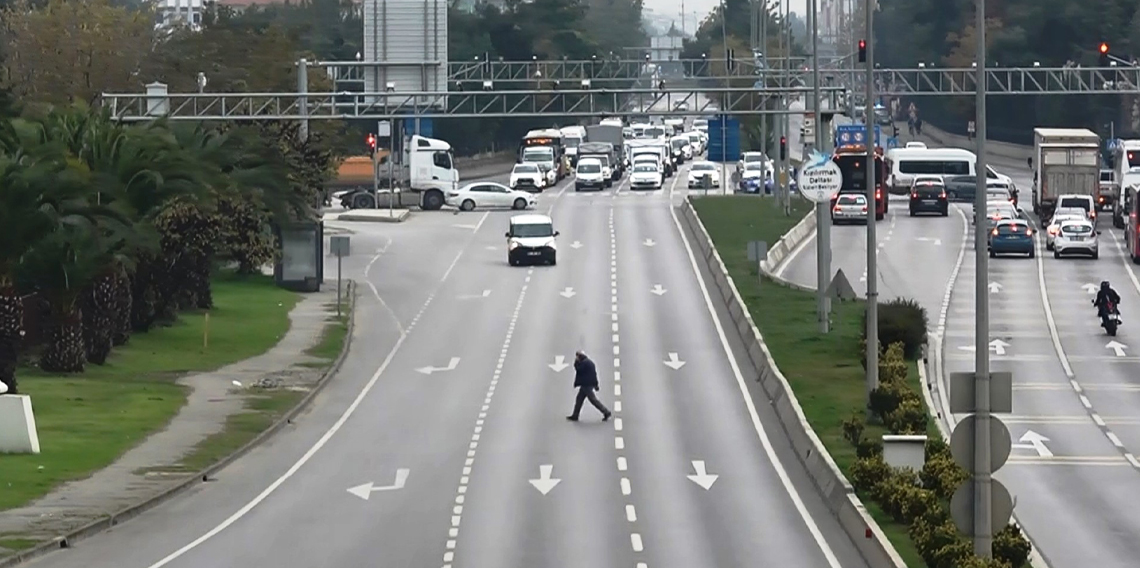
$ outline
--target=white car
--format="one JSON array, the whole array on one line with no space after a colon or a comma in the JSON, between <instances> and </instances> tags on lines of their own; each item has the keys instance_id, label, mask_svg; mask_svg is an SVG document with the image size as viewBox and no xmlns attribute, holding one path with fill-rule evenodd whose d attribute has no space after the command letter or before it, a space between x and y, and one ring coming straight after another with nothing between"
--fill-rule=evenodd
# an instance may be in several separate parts
<instances>
[{"instance_id":1,"label":"white car","mask_svg":"<svg viewBox=\"0 0 1140 568\"><path fill-rule=\"evenodd\" d=\"M479 208L489 208L508 207L513 209L520 210L535 206L538 202L534 195L525 191L513 190L501 184L492 182L476 182L467 185L457 190L449 192L446 199L447 204L458 208L464 211L469 211Z\"/></svg>"},{"instance_id":2,"label":"white car","mask_svg":"<svg viewBox=\"0 0 1140 568\"><path fill-rule=\"evenodd\" d=\"M508 263L512 266L517 266L522 264L545 263L556 266L557 247L556 238L560 233L554 230L551 218L544 215L517 215L511 217L506 235L508 248Z\"/></svg>"},{"instance_id":3,"label":"white car","mask_svg":"<svg viewBox=\"0 0 1140 568\"><path fill-rule=\"evenodd\" d=\"M1073 221L1088 220L1087 212L1083 209L1078 207L1072 207L1070 208L1062 208L1055 210L1046 231L1046 250L1053 250L1055 239L1060 232L1061 224L1068 221Z\"/></svg>"},{"instance_id":4,"label":"white car","mask_svg":"<svg viewBox=\"0 0 1140 568\"><path fill-rule=\"evenodd\" d=\"M1075 254L1088 255L1095 259L1099 257L1099 249L1098 236L1100 232L1096 230L1093 222L1088 220L1067 220L1060 223L1060 230L1054 239L1054 257L1059 258L1064 255Z\"/></svg>"},{"instance_id":5,"label":"white car","mask_svg":"<svg viewBox=\"0 0 1140 568\"><path fill-rule=\"evenodd\" d=\"M738 174L742 173L747 164L755 162L763 163L767 161L767 158L763 152L749 151L742 154L740 159L736 165L736 171Z\"/></svg>"},{"instance_id":6,"label":"white car","mask_svg":"<svg viewBox=\"0 0 1140 568\"><path fill-rule=\"evenodd\" d=\"M536 191L540 191L548 186L547 178L540 169L537 164L529 163L523 164L516 164L513 168L510 176L509 185L511 189L520 189Z\"/></svg>"},{"instance_id":7,"label":"white car","mask_svg":"<svg viewBox=\"0 0 1140 568\"><path fill-rule=\"evenodd\" d=\"M928 148L926 144L922 142L915 141L911 141L906 143L905 148L914 149L926 149Z\"/></svg>"},{"instance_id":8,"label":"white car","mask_svg":"<svg viewBox=\"0 0 1140 568\"><path fill-rule=\"evenodd\" d=\"M632 172L630 176L630 185L631 189L661 189L663 184L663 177L659 165L656 161L644 160L634 164Z\"/></svg>"},{"instance_id":9,"label":"white car","mask_svg":"<svg viewBox=\"0 0 1140 568\"><path fill-rule=\"evenodd\" d=\"M703 183L702 181L706 176L711 178L711 187L716 188L720 188L720 173L716 164L706 161L694 163L688 174L687 185L689 189L701 188Z\"/></svg>"},{"instance_id":10,"label":"white car","mask_svg":"<svg viewBox=\"0 0 1140 568\"><path fill-rule=\"evenodd\" d=\"M1057 196L1056 205L1057 209L1077 207L1086 210L1089 220L1095 223L1097 218L1097 209L1095 200L1092 195L1078 194L1065 194Z\"/></svg>"},{"instance_id":11,"label":"white car","mask_svg":"<svg viewBox=\"0 0 1140 568\"><path fill-rule=\"evenodd\" d=\"M752 179L759 179L764 180L768 168L768 164L761 162L751 162L746 164L743 171L740 176L741 182Z\"/></svg>"},{"instance_id":12,"label":"white car","mask_svg":"<svg viewBox=\"0 0 1140 568\"><path fill-rule=\"evenodd\" d=\"M577 165L575 180L575 191L582 191L584 188L601 190L613 184L609 178L601 161L595 158L582 158Z\"/></svg>"},{"instance_id":13,"label":"white car","mask_svg":"<svg viewBox=\"0 0 1140 568\"><path fill-rule=\"evenodd\" d=\"M675 158L680 162L687 160L691 160L693 157L693 150L690 142L687 136L676 136L670 139L670 147Z\"/></svg>"},{"instance_id":14,"label":"white car","mask_svg":"<svg viewBox=\"0 0 1140 568\"><path fill-rule=\"evenodd\" d=\"M701 133L694 131L684 134L689 140L692 147L694 156L704 153L704 139Z\"/></svg>"}]
</instances>

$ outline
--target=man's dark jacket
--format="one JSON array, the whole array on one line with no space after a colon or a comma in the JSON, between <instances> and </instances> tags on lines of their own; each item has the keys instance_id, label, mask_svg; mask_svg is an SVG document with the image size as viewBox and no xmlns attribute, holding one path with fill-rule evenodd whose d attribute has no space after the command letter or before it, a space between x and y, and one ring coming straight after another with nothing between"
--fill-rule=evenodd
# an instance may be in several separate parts
<instances>
[{"instance_id":1,"label":"man's dark jacket","mask_svg":"<svg viewBox=\"0 0 1140 568\"><path fill-rule=\"evenodd\" d=\"M1098 312L1103 316L1108 303L1110 300L1113 305L1118 307L1120 302L1120 296L1111 288L1106 289L1100 289L1097 293L1096 299L1094 301L1094 305L1098 307Z\"/></svg>"},{"instance_id":2,"label":"man's dark jacket","mask_svg":"<svg viewBox=\"0 0 1140 568\"><path fill-rule=\"evenodd\" d=\"M595 365L593 361L588 358L584 358L581 360L575 361L574 366L576 373L574 387L580 387L595 389L598 387L598 379Z\"/></svg>"}]
</instances>

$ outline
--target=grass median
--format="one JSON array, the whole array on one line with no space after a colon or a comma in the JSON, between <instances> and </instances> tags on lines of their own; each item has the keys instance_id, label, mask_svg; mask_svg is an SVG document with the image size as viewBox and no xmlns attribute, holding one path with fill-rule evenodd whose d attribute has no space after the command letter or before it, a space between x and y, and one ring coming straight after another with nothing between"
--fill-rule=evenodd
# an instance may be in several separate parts
<instances>
[{"instance_id":1,"label":"grass median","mask_svg":"<svg viewBox=\"0 0 1140 568\"><path fill-rule=\"evenodd\" d=\"M864 307L864 301L833 302L833 329L828 335L818 332L815 294L783 286L767 279L759 285L756 264L748 260L747 248L750 241L765 241L771 247L810 211L812 204L801 200L793 201L792 214L787 217L774 199L749 196L695 198L693 204L762 335L776 363L787 379L808 421L838 466L847 475L856 457L854 448L843 436L842 421L866 408L864 372L860 357ZM864 503L910 568L923 568L925 564L908 536L907 526L894 521L867 498ZM881 426L867 424L866 436L879 436L886 432ZM915 389L921 388L916 365L911 363L910 379Z\"/></svg>"},{"instance_id":2,"label":"grass median","mask_svg":"<svg viewBox=\"0 0 1140 568\"><path fill-rule=\"evenodd\" d=\"M129 343L116 349L104 366L90 365L82 375L50 375L30 369L21 369L20 390L32 397L41 449L39 455L0 455L0 477L5 488L0 493L0 511L22 506L43 496L62 483L83 478L107 466L132 447L164 427L185 403L187 390L174 381L187 373L210 371L260 354L274 346L289 329L288 314L300 297L295 293L276 287L270 277L238 277L224 273L212 280L215 307L210 311L207 347L203 342L207 327L204 312L183 312L174 324L131 336Z\"/></svg>"}]
</instances>

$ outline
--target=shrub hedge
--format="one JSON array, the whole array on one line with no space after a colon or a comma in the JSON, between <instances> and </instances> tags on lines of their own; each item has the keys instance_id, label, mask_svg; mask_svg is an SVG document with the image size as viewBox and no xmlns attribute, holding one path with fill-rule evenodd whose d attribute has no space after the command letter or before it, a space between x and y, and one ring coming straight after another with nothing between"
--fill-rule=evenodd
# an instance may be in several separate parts
<instances>
[{"instance_id":1,"label":"shrub hedge","mask_svg":"<svg viewBox=\"0 0 1140 568\"><path fill-rule=\"evenodd\" d=\"M901 343L905 360L915 360L920 358L928 330L928 322L925 309L915 301L910 299L898 298L878 305L878 325L879 341L881 345L891 345ZM864 312L862 323L863 334L862 347L866 347L866 313ZM865 350L861 356L865 368Z\"/></svg>"},{"instance_id":2,"label":"shrub hedge","mask_svg":"<svg viewBox=\"0 0 1140 568\"><path fill-rule=\"evenodd\" d=\"M985 560L974 555L971 542L959 533L950 516L948 503L955 490L967 480L968 474L954 462L948 445L940 438L927 441L924 466L920 471L892 469L883 459L881 440L864 439L865 425L861 416L855 415L842 423L843 436L857 448L858 457L851 467L849 480L861 496L872 499L888 516L909 527L909 535L928 568L1022 568L1028 564L1031 545L1015 524L1009 524L994 536L994 560ZM871 395L871 413L893 434L921 434L926 432L928 419L921 397L907 382L906 347L904 341L897 341L882 352L879 362L880 386Z\"/></svg>"}]
</instances>

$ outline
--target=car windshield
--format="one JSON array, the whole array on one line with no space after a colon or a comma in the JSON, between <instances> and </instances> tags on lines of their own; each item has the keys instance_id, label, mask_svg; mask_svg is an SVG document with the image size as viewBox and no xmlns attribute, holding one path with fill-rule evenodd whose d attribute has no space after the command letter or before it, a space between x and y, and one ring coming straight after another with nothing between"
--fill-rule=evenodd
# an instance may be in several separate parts
<instances>
[{"instance_id":1,"label":"car windshield","mask_svg":"<svg viewBox=\"0 0 1140 568\"><path fill-rule=\"evenodd\" d=\"M1067 235L1076 235L1078 236L1089 235L1093 230L1091 225L1087 224L1070 223L1061 226L1061 232Z\"/></svg>"},{"instance_id":2,"label":"car windshield","mask_svg":"<svg viewBox=\"0 0 1140 568\"><path fill-rule=\"evenodd\" d=\"M687 136L689 140L691 143L695 143L699 142L700 138L700 134L691 134Z\"/></svg>"},{"instance_id":3,"label":"car windshield","mask_svg":"<svg viewBox=\"0 0 1140 568\"><path fill-rule=\"evenodd\" d=\"M1077 207L1087 211L1090 207L1090 200L1082 197L1063 198L1059 205L1066 208L1073 207Z\"/></svg>"},{"instance_id":4,"label":"car windshield","mask_svg":"<svg viewBox=\"0 0 1140 568\"><path fill-rule=\"evenodd\" d=\"M584 173L601 173L601 167L599 163L583 163L578 165L577 171L579 174Z\"/></svg>"},{"instance_id":5,"label":"car windshield","mask_svg":"<svg viewBox=\"0 0 1140 568\"><path fill-rule=\"evenodd\" d=\"M535 148L533 149L528 149L524 150L523 158L524 162L546 162L553 161L553 150L548 148Z\"/></svg>"},{"instance_id":6,"label":"car windshield","mask_svg":"<svg viewBox=\"0 0 1140 568\"><path fill-rule=\"evenodd\" d=\"M519 238L550 237L554 234L552 225L548 223L535 223L533 224L514 224L512 228L512 236Z\"/></svg>"},{"instance_id":7,"label":"car windshield","mask_svg":"<svg viewBox=\"0 0 1140 568\"><path fill-rule=\"evenodd\" d=\"M854 195L849 194L845 195L840 195L837 203L841 205L860 205L865 204L866 200L864 196L860 195Z\"/></svg>"},{"instance_id":8,"label":"car windshield","mask_svg":"<svg viewBox=\"0 0 1140 568\"><path fill-rule=\"evenodd\" d=\"M745 163L760 162L764 161L764 156L761 154L745 154L743 159Z\"/></svg>"},{"instance_id":9,"label":"car windshield","mask_svg":"<svg viewBox=\"0 0 1140 568\"><path fill-rule=\"evenodd\" d=\"M635 166L634 172L642 172L657 173L657 168L655 164L644 162L636 165Z\"/></svg>"},{"instance_id":10,"label":"car windshield","mask_svg":"<svg viewBox=\"0 0 1140 568\"><path fill-rule=\"evenodd\" d=\"M691 170L698 171L715 171L716 169L714 165L710 163L698 163L693 166Z\"/></svg>"},{"instance_id":11,"label":"car windshield","mask_svg":"<svg viewBox=\"0 0 1140 568\"><path fill-rule=\"evenodd\" d=\"M537 173L538 169L536 166L527 164L519 164L514 167L514 173Z\"/></svg>"},{"instance_id":12,"label":"car windshield","mask_svg":"<svg viewBox=\"0 0 1140 568\"><path fill-rule=\"evenodd\" d=\"M563 137L563 145L568 148L574 148L578 146L582 142L581 138L573 137Z\"/></svg>"},{"instance_id":13,"label":"car windshield","mask_svg":"<svg viewBox=\"0 0 1140 568\"><path fill-rule=\"evenodd\" d=\"M689 144L688 140L678 139L672 139L671 144L673 149L678 150L682 149Z\"/></svg>"}]
</instances>

